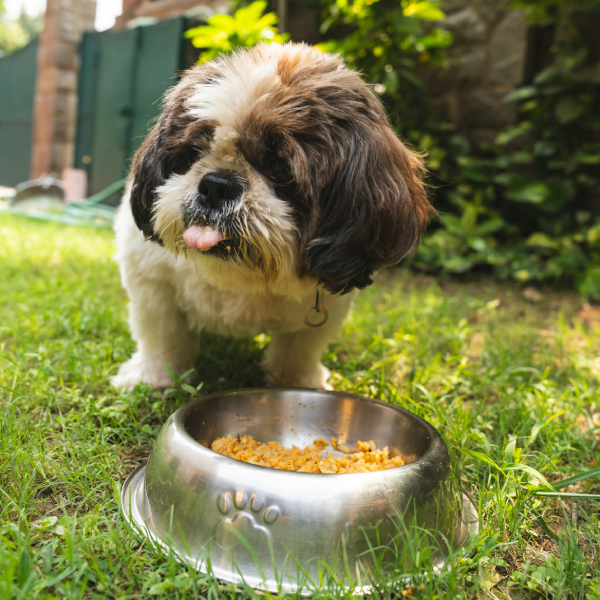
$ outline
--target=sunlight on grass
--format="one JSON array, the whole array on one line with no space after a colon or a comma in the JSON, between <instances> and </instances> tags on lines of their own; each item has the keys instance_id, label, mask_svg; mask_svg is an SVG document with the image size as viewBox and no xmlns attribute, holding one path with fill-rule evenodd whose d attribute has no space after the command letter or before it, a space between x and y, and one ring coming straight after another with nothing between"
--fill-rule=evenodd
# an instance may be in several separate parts
<instances>
[{"instance_id":1,"label":"sunlight on grass","mask_svg":"<svg viewBox=\"0 0 600 600\"><path fill-rule=\"evenodd\" d=\"M597 372L600 349L600 316L571 294L547 292L537 305L524 300L519 288L486 281L465 283L437 280L396 269L383 273L375 285L362 292L340 338L324 357L336 389L367 395L402 406L433 422L462 459L464 487L473 495L481 513L482 529L469 554L458 559L449 570L434 578L425 562L418 569L413 598L502 596L529 597L535 593L567 598L600 598L599 501L589 498L560 498L535 495L545 487L538 474L551 483L600 468L600 407ZM179 384L164 397L139 387L129 395L111 389L107 379L134 349L126 326L127 300L120 284L111 231L62 226L0 216L0 276L0 408L0 598L84 598L255 597L199 574L139 540L124 522L117 508L118 490L127 474L145 458L164 420L193 395ZM256 365L264 349L265 338L232 341L205 333L195 381L204 395L223 389L261 385L263 378ZM598 475L567 483L561 492L600 494ZM350 597L349 593L326 585L317 597Z\"/></svg>"}]
</instances>

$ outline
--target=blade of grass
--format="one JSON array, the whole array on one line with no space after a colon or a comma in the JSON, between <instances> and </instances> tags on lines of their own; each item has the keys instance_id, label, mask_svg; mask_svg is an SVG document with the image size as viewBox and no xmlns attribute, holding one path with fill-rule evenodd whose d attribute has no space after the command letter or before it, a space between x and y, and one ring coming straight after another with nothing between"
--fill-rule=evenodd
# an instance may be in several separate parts
<instances>
[{"instance_id":1,"label":"blade of grass","mask_svg":"<svg viewBox=\"0 0 600 600\"><path fill-rule=\"evenodd\" d=\"M477 460L485 463L493 467L499 471L503 471L494 461L484 454L473 450L469 450L459 447L458 450L463 453Z\"/></svg>"},{"instance_id":2,"label":"blade of grass","mask_svg":"<svg viewBox=\"0 0 600 600\"><path fill-rule=\"evenodd\" d=\"M569 485L590 479L600 479L600 468L595 469L583 472L569 478L556 482L552 483L553 490L559 490L569 486Z\"/></svg>"},{"instance_id":3,"label":"blade of grass","mask_svg":"<svg viewBox=\"0 0 600 600\"><path fill-rule=\"evenodd\" d=\"M536 521L540 527L549 537L555 541L558 541L558 537L554 533L549 527L543 517L540 516L536 518Z\"/></svg>"},{"instance_id":4,"label":"blade of grass","mask_svg":"<svg viewBox=\"0 0 600 600\"><path fill-rule=\"evenodd\" d=\"M503 468L508 471L523 471L534 477L539 480L542 484L550 490L554 490L553 486L552 486L540 472L533 468L527 465L519 463L516 463L508 465Z\"/></svg>"}]
</instances>

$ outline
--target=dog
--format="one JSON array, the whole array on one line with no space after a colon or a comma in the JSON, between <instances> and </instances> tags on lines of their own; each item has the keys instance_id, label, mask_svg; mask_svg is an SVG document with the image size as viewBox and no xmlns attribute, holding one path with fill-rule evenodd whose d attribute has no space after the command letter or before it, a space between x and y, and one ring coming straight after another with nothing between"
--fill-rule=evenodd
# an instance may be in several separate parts
<instances>
[{"instance_id":1,"label":"dog","mask_svg":"<svg viewBox=\"0 0 600 600\"><path fill-rule=\"evenodd\" d=\"M422 158L398 140L376 95L357 73L345 68L339 56L322 53L306 44L262 44L189 69L165 97L162 114L135 155L128 185L116 219L117 256L123 283L129 295L129 324L138 349L112 379L112 385L129 390L142 381L160 390L173 385L166 366L179 375L193 367L202 330L243 338L268 332L273 336L261 365L270 383L284 386L331 389L328 370L321 364L321 357L342 326L356 291L370 285L375 270L398 262L416 248L432 210L422 179Z\"/></svg>"}]
</instances>

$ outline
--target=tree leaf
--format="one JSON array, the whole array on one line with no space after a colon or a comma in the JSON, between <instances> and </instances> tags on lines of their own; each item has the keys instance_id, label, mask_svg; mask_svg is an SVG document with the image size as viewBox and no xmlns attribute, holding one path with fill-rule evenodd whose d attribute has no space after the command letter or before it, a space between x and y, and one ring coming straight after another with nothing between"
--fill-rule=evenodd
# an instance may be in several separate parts
<instances>
[{"instance_id":1,"label":"tree leaf","mask_svg":"<svg viewBox=\"0 0 600 600\"><path fill-rule=\"evenodd\" d=\"M449 271L455 273L462 273L470 270L474 266L475 262L475 258L471 256L454 256L450 258L442 261L443 267Z\"/></svg>"},{"instance_id":2,"label":"tree leaf","mask_svg":"<svg viewBox=\"0 0 600 600\"><path fill-rule=\"evenodd\" d=\"M474 228L477 220L477 211L476 207L471 204L466 204L464 208L463 213L460 219L463 230L466 235L470 234Z\"/></svg>"},{"instance_id":3,"label":"tree leaf","mask_svg":"<svg viewBox=\"0 0 600 600\"><path fill-rule=\"evenodd\" d=\"M436 28L428 34L417 39L417 43L426 49L435 48L443 48L449 46L453 41L453 35L449 32L442 29Z\"/></svg>"},{"instance_id":4,"label":"tree leaf","mask_svg":"<svg viewBox=\"0 0 600 600\"><path fill-rule=\"evenodd\" d=\"M496 139L496 143L500 145L505 145L511 142L515 139L525 134L533 129L533 124L529 121L525 121L517 125L511 127L507 127L504 131L499 134Z\"/></svg>"},{"instance_id":5,"label":"tree leaf","mask_svg":"<svg viewBox=\"0 0 600 600\"><path fill-rule=\"evenodd\" d=\"M406 6L403 11L404 16L411 17L422 20L442 20L445 18L445 14L438 8L437 3L431 2L427 0L423 0L423 1L411 3Z\"/></svg>"},{"instance_id":6,"label":"tree leaf","mask_svg":"<svg viewBox=\"0 0 600 600\"><path fill-rule=\"evenodd\" d=\"M584 164L596 164L600 163L600 151L590 152L583 150L577 150L574 155L574 160L579 163Z\"/></svg>"},{"instance_id":7,"label":"tree leaf","mask_svg":"<svg viewBox=\"0 0 600 600\"><path fill-rule=\"evenodd\" d=\"M563 209L565 205L574 195L574 189L572 183L563 179L555 177L547 180L546 185L548 189L548 195L545 201L540 207L541 210L548 213L557 213Z\"/></svg>"},{"instance_id":8,"label":"tree leaf","mask_svg":"<svg viewBox=\"0 0 600 600\"><path fill-rule=\"evenodd\" d=\"M505 227L505 221L501 218L497 217L486 220L482 223L478 224L471 233L471 235L476 236L486 236L497 231Z\"/></svg>"},{"instance_id":9,"label":"tree leaf","mask_svg":"<svg viewBox=\"0 0 600 600\"><path fill-rule=\"evenodd\" d=\"M225 31L229 33L233 33L236 28L236 23L233 17L229 15L221 14L216 14L210 18L208 22L209 26L219 30Z\"/></svg>"},{"instance_id":10,"label":"tree leaf","mask_svg":"<svg viewBox=\"0 0 600 600\"><path fill-rule=\"evenodd\" d=\"M487 248L486 240L481 237L470 237L468 240L469 247L479 253L484 253Z\"/></svg>"},{"instance_id":11,"label":"tree leaf","mask_svg":"<svg viewBox=\"0 0 600 600\"><path fill-rule=\"evenodd\" d=\"M543 248L550 250L556 249L557 247L556 241L546 234L542 232L533 232L526 241L527 246Z\"/></svg>"},{"instance_id":12,"label":"tree leaf","mask_svg":"<svg viewBox=\"0 0 600 600\"><path fill-rule=\"evenodd\" d=\"M461 238L465 236L465 232L461 220L455 215L450 213L442 216L442 222L444 227L448 232Z\"/></svg>"},{"instance_id":13,"label":"tree leaf","mask_svg":"<svg viewBox=\"0 0 600 600\"><path fill-rule=\"evenodd\" d=\"M570 123L579 117L584 111L587 106L572 96L566 96L561 98L555 106L555 115L560 123L563 124Z\"/></svg>"},{"instance_id":14,"label":"tree leaf","mask_svg":"<svg viewBox=\"0 0 600 600\"><path fill-rule=\"evenodd\" d=\"M268 2L264 0L257 0L246 7L239 8L235 14L235 20L239 23L243 22L248 24L256 22L261 16L264 11L267 7Z\"/></svg>"},{"instance_id":15,"label":"tree leaf","mask_svg":"<svg viewBox=\"0 0 600 600\"><path fill-rule=\"evenodd\" d=\"M512 186L507 189L506 196L511 201L515 202L540 205L543 204L548 197L550 193L548 185L541 181L532 181L529 183L523 183L522 185Z\"/></svg>"},{"instance_id":16,"label":"tree leaf","mask_svg":"<svg viewBox=\"0 0 600 600\"><path fill-rule=\"evenodd\" d=\"M198 393L196 389L190 385L184 383L184 384L181 385L182 389L183 389L191 395L195 395Z\"/></svg>"},{"instance_id":17,"label":"tree leaf","mask_svg":"<svg viewBox=\"0 0 600 600\"><path fill-rule=\"evenodd\" d=\"M510 103L509 102L521 100L530 98L538 95L538 89L534 86L524 86L510 93L504 98L504 102Z\"/></svg>"}]
</instances>

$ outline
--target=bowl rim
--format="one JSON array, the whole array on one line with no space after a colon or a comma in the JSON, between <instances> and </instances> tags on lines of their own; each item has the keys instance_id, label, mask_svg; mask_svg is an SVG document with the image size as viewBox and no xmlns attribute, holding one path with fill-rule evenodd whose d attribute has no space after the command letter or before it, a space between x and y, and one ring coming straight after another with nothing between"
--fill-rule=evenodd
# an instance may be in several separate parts
<instances>
[{"instance_id":1,"label":"bowl rim","mask_svg":"<svg viewBox=\"0 0 600 600\"><path fill-rule=\"evenodd\" d=\"M433 455L446 452L448 467L452 461L447 442L435 427L424 419L408 410L389 403L364 396L335 390L325 390L313 388L285 388L258 387L227 390L192 400L172 413L173 426L178 435L183 437L184 442L192 443L199 456L208 460L226 460L228 465L234 465L240 468L248 468L261 469L274 474L285 474L289 476L342 476L367 477L371 479L378 476L388 478L393 475L405 475L410 471L419 470L422 465L430 462ZM425 452L415 460L407 464L387 469L357 473L319 473L284 470L245 462L219 453L203 445L190 434L185 425L185 420L189 413L197 406L223 396L254 393L301 392L303 391L321 394L325 396L339 396L384 407L403 414L416 421L423 426L431 437L430 445ZM163 427L167 428L168 419Z\"/></svg>"}]
</instances>

